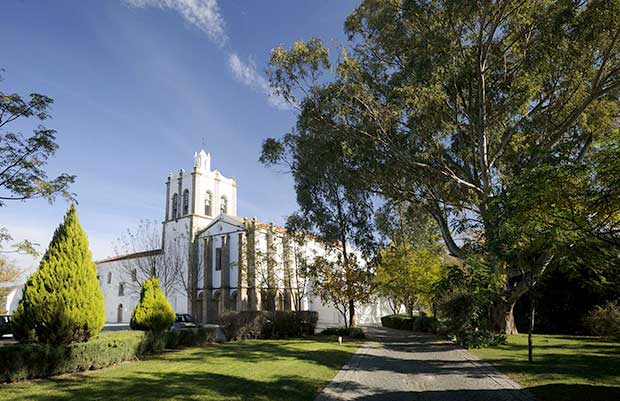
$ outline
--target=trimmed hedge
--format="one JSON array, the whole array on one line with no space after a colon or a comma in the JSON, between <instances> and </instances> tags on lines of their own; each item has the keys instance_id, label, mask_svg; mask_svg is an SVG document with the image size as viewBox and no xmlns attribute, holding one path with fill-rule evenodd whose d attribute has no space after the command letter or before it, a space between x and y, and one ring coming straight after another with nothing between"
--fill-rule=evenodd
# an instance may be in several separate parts
<instances>
[{"instance_id":1,"label":"trimmed hedge","mask_svg":"<svg viewBox=\"0 0 620 401\"><path fill-rule=\"evenodd\" d=\"M417 316L414 320L413 327L413 331L431 333L437 333L439 324L437 318L424 315L420 315L422 316Z\"/></svg>"},{"instance_id":2,"label":"trimmed hedge","mask_svg":"<svg viewBox=\"0 0 620 401\"><path fill-rule=\"evenodd\" d=\"M98 369L136 358L143 355L147 346L148 338L146 334L142 332L126 331L128 332L103 333L87 342L58 345L31 343L13 344L0 347L0 358L3 362L0 366L0 382L15 381L33 378L51 376L64 373Z\"/></svg>"},{"instance_id":3,"label":"trimmed hedge","mask_svg":"<svg viewBox=\"0 0 620 401\"><path fill-rule=\"evenodd\" d=\"M395 315L390 315L381 317L382 326L402 330L432 333L437 333L439 324L437 318L423 315L412 317L408 315L399 314Z\"/></svg>"},{"instance_id":4,"label":"trimmed hedge","mask_svg":"<svg viewBox=\"0 0 620 401\"><path fill-rule=\"evenodd\" d=\"M257 339L262 337L266 321L265 313L258 311L244 311L240 312L230 312L220 315L218 322L222 329L227 340L236 340Z\"/></svg>"},{"instance_id":5,"label":"trimmed hedge","mask_svg":"<svg viewBox=\"0 0 620 401\"><path fill-rule=\"evenodd\" d=\"M311 311L277 311L273 317L271 312L259 311L243 311L239 312L229 312L221 315L218 322L228 340L240 340L266 338L284 338L299 337L307 335L313 335L318 321L318 313Z\"/></svg>"},{"instance_id":6,"label":"trimmed hedge","mask_svg":"<svg viewBox=\"0 0 620 401\"><path fill-rule=\"evenodd\" d=\"M185 329L180 329L168 331L164 335L164 340L165 348L170 349L194 346L203 346L215 340L215 328L187 328Z\"/></svg>"},{"instance_id":7,"label":"trimmed hedge","mask_svg":"<svg viewBox=\"0 0 620 401\"><path fill-rule=\"evenodd\" d=\"M408 315L398 314L383 316L381 319L382 326L385 327L402 330L407 330L412 331L415 318Z\"/></svg>"},{"instance_id":8,"label":"trimmed hedge","mask_svg":"<svg viewBox=\"0 0 620 401\"><path fill-rule=\"evenodd\" d=\"M266 328L266 335L279 338L301 337L307 335L314 335L315 330L318 320L318 313L311 311L277 311L275 314L275 318L269 321Z\"/></svg>"},{"instance_id":9,"label":"trimmed hedge","mask_svg":"<svg viewBox=\"0 0 620 401\"><path fill-rule=\"evenodd\" d=\"M455 343L467 349L472 348L482 348L499 345L505 345L507 342L507 336L504 334L498 334L486 329L479 329L481 330L467 331L462 331L451 336L451 340Z\"/></svg>"},{"instance_id":10,"label":"trimmed hedge","mask_svg":"<svg viewBox=\"0 0 620 401\"><path fill-rule=\"evenodd\" d=\"M337 336L341 336L356 339L362 339L366 338L366 336L362 329L358 327L331 327L325 329L321 331L321 335Z\"/></svg>"},{"instance_id":11,"label":"trimmed hedge","mask_svg":"<svg viewBox=\"0 0 620 401\"><path fill-rule=\"evenodd\" d=\"M34 378L47 377L60 374L99 369L125 361L138 359L147 354L153 349L152 343L154 339L151 333L136 331L105 332L86 342L61 345L30 343L13 344L0 347L0 382L10 382ZM184 346L200 346L214 339L215 335L214 329L199 328L197 329L183 329L165 332L163 340L167 348L178 348Z\"/></svg>"}]
</instances>

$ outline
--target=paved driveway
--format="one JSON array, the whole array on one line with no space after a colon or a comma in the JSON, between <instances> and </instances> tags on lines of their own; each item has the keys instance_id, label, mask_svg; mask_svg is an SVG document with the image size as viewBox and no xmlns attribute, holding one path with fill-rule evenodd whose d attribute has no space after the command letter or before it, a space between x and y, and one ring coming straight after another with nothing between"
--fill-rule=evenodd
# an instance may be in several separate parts
<instances>
[{"instance_id":1,"label":"paved driveway","mask_svg":"<svg viewBox=\"0 0 620 401\"><path fill-rule=\"evenodd\" d=\"M422 334L384 328L367 328L370 340L363 345L349 362L336 376L318 397L316 401L354 400L377 401L535 401L530 394L509 378L499 373L487 364L480 361L466 351L436 337Z\"/></svg>"}]
</instances>

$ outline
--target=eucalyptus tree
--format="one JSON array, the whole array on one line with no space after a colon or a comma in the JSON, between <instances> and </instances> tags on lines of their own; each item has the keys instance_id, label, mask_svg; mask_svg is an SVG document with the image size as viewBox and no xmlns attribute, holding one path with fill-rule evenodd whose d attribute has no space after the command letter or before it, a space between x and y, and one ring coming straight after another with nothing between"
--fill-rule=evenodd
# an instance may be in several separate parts
<instances>
[{"instance_id":1,"label":"eucalyptus tree","mask_svg":"<svg viewBox=\"0 0 620 401\"><path fill-rule=\"evenodd\" d=\"M347 172L347 166L343 164L349 150L337 141L332 141L327 134L318 138L289 134L282 141L266 140L260 160L267 165L278 164L287 166L294 177L299 211L288 218L288 228L292 232L300 232L319 239L326 251L326 256L313 258L308 264L308 275L312 281L315 293L325 301L335 306L343 316L346 326L355 326L356 305L365 302L371 297L373 290L373 263L371 263L375 250L375 241L373 223L374 210L372 197L368 192L360 190L360 183L355 182Z\"/></svg>"},{"instance_id":2,"label":"eucalyptus tree","mask_svg":"<svg viewBox=\"0 0 620 401\"><path fill-rule=\"evenodd\" d=\"M487 244L497 242L504 221L493 202L511 189L515 181L542 165L577 166L585 162L603 138L618 127L620 84L620 0L565 1L541 0L431 1L365 0L346 18L345 29L349 41L335 61L319 39L294 43L290 50L280 46L272 51L269 78L275 91L299 110L296 131L284 138L284 143L296 138L312 144L327 139L341 148L347 178L340 181L362 183L368 191L392 199L419 203L437 222L446 246L452 255L465 260L474 252L482 254L489 271L506 282L494 305L495 329L509 333L516 332L512 311L515 302L528 290L527 277L539 277L555 257L554 248L537 247L540 251L523 266L517 260L507 261Z\"/></svg>"}]
</instances>

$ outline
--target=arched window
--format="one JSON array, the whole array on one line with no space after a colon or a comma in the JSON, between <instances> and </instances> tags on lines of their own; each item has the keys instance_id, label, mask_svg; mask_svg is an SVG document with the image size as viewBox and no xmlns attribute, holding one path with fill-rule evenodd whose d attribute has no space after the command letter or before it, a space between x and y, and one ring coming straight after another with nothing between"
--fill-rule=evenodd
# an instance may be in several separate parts
<instances>
[{"instance_id":1,"label":"arched window","mask_svg":"<svg viewBox=\"0 0 620 401\"><path fill-rule=\"evenodd\" d=\"M124 284L122 283L119 284L118 296L124 296Z\"/></svg>"},{"instance_id":2,"label":"arched window","mask_svg":"<svg viewBox=\"0 0 620 401\"><path fill-rule=\"evenodd\" d=\"M210 216L212 215L212 195L210 191L207 191L205 194L205 200L204 204L205 208L205 212L204 210L205 215Z\"/></svg>"},{"instance_id":3,"label":"arched window","mask_svg":"<svg viewBox=\"0 0 620 401\"><path fill-rule=\"evenodd\" d=\"M227 198L224 196L222 196L220 200L220 213L223 214L227 214L228 212L227 202Z\"/></svg>"},{"instance_id":4,"label":"arched window","mask_svg":"<svg viewBox=\"0 0 620 401\"><path fill-rule=\"evenodd\" d=\"M182 207L183 215L187 215L189 212L189 190L187 189L186 188L183 192L183 203Z\"/></svg>"},{"instance_id":5,"label":"arched window","mask_svg":"<svg viewBox=\"0 0 620 401\"><path fill-rule=\"evenodd\" d=\"M175 193L172 198L172 219L176 219L177 218L178 202L178 195Z\"/></svg>"},{"instance_id":6,"label":"arched window","mask_svg":"<svg viewBox=\"0 0 620 401\"><path fill-rule=\"evenodd\" d=\"M108 272L107 277L107 284L111 284L112 278L112 272Z\"/></svg>"}]
</instances>

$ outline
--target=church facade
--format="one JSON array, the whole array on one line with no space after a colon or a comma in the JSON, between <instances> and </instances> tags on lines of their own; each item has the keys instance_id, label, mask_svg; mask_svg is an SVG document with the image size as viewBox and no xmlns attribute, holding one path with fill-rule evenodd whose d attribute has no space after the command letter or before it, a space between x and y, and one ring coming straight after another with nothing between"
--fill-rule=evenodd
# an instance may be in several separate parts
<instances>
[{"instance_id":1,"label":"church facade","mask_svg":"<svg viewBox=\"0 0 620 401\"><path fill-rule=\"evenodd\" d=\"M164 215L161 248L113 257L97 262L100 284L104 294L107 322L128 322L139 297L138 292L126 290L137 275L127 274L126 264L175 254L180 262L180 283L168 291L167 296L176 313L188 313L201 322L215 323L221 314L230 311L257 310L309 310L319 312L319 327L343 325L343 318L335 307L324 303L313 294L311 282L304 272L307 264L316 256L329 257L328 250L317 240L292 236L283 228L251 218L237 216L237 184L235 179L226 177L211 167L211 156L202 150L194 156L194 167L188 172L182 169L176 175L170 174L166 181L166 209ZM391 313L385 300L379 299L370 304L357 307L357 321L361 324L379 324L381 316Z\"/></svg>"}]
</instances>

